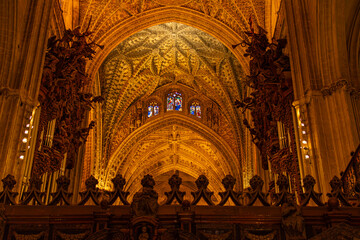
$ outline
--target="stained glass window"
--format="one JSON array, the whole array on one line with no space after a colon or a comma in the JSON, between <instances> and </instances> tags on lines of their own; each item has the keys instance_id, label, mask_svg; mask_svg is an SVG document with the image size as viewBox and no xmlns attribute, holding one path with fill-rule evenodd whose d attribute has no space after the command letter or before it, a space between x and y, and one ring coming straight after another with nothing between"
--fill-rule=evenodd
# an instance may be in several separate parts
<instances>
[{"instance_id":1,"label":"stained glass window","mask_svg":"<svg viewBox=\"0 0 360 240\"><path fill-rule=\"evenodd\" d=\"M201 107L199 103L197 102L193 102L190 107L190 114L193 115L197 116L197 117L201 118Z\"/></svg>"},{"instance_id":2,"label":"stained glass window","mask_svg":"<svg viewBox=\"0 0 360 240\"><path fill-rule=\"evenodd\" d=\"M159 107L157 103L153 102L151 102L148 107L148 117L150 118L151 116L158 115L159 113Z\"/></svg>"},{"instance_id":3,"label":"stained glass window","mask_svg":"<svg viewBox=\"0 0 360 240\"><path fill-rule=\"evenodd\" d=\"M182 111L182 97L181 93L175 92L171 92L173 93L168 94L167 101L167 110L169 111L174 110L178 111Z\"/></svg>"}]
</instances>

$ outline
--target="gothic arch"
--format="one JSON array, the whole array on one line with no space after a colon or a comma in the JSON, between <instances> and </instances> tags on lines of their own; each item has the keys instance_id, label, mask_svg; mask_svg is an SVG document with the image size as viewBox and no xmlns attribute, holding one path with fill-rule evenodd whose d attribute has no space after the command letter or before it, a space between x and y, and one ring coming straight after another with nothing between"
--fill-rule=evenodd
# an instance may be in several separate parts
<instances>
[{"instance_id":1,"label":"gothic arch","mask_svg":"<svg viewBox=\"0 0 360 240\"><path fill-rule=\"evenodd\" d=\"M241 167L241 162L236 156L231 148L220 136L207 126L185 115L172 113L150 122L137 129L126 138L121 144L110 158L106 168L104 176L101 180L108 189L110 186L110 180L118 173L121 166L129 165L129 160L125 159L132 149L150 133L158 131L167 127L174 126L189 129L203 137L208 142L223 156L221 162L215 163L221 166L216 167L221 174L209 171L212 177L217 180L216 184L220 185L222 179L218 179L227 174L231 174L240 182L239 186L242 186ZM136 169L150 167L152 163L141 162L141 167L136 164L132 165L133 170L126 170L134 173ZM199 172L191 171L191 169L184 167L186 173L196 178L200 175ZM161 173L171 170L166 167L162 167ZM137 181L136 178L142 177L138 174L138 175L130 181ZM191 152L191 148L189 148L190 153L182 152L184 154L192 154L196 151ZM197 156L192 156L195 158L200 158L202 153ZM207 163L210 165L214 163Z\"/></svg>"},{"instance_id":2,"label":"gothic arch","mask_svg":"<svg viewBox=\"0 0 360 240\"><path fill-rule=\"evenodd\" d=\"M92 61L88 67L88 73L92 80L93 79L104 60L117 45L133 34L140 31L159 24L170 22L176 22L197 28L211 35L216 38L226 46L236 57L241 64L245 72L248 73L248 66L247 64L248 60L244 58L243 54L244 54L243 48L239 48L232 49L232 45L240 42L243 38L237 33L229 27L217 20L213 19L195 11L181 7L171 6L147 11L136 17L129 18L114 26L105 34L95 41L98 42L96 43L105 45L103 50L98 50Z\"/></svg>"}]
</instances>

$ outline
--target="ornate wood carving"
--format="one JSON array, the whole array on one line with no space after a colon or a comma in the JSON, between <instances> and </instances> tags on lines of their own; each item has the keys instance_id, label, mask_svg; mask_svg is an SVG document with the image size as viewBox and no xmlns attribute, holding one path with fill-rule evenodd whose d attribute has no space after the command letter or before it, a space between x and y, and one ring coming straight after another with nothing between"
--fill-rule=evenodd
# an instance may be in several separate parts
<instances>
[{"instance_id":1,"label":"ornate wood carving","mask_svg":"<svg viewBox=\"0 0 360 240\"><path fill-rule=\"evenodd\" d=\"M72 195L73 194L68 192L68 188L70 184L70 179L64 176L60 176L56 181L57 185L57 190L55 193L51 193L52 197L52 199L49 205L55 205L59 204L61 205L65 204L66 205L70 205L70 198Z\"/></svg>"},{"instance_id":2,"label":"ornate wood carving","mask_svg":"<svg viewBox=\"0 0 360 240\"><path fill-rule=\"evenodd\" d=\"M86 187L86 191L80 192L80 195L82 199L78 204L79 205L83 205L88 202L89 199L91 198L93 202L97 205L99 205L99 197L101 193L100 193L98 188L95 186L98 184L98 180L94 177L91 175L86 181L85 183Z\"/></svg>"},{"instance_id":3,"label":"ornate wood carving","mask_svg":"<svg viewBox=\"0 0 360 240\"><path fill-rule=\"evenodd\" d=\"M347 194L343 192L343 182L336 176L334 176L332 180L330 182L331 189L331 193L329 193L326 195L330 198L335 198L339 200L343 206L351 206L350 202L349 204L348 196Z\"/></svg>"},{"instance_id":4,"label":"ornate wood carving","mask_svg":"<svg viewBox=\"0 0 360 240\"><path fill-rule=\"evenodd\" d=\"M286 239L303 240L307 239L306 237L305 224L304 219L302 215L302 212L301 207L296 204L295 199L295 198L290 195L287 195L286 200L283 204L281 209L282 223L282 227L285 233L286 237Z\"/></svg>"},{"instance_id":5,"label":"ornate wood carving","mask_svg":"<svg viewBox=\"0 0 360 240\"><path fill-rule=\"evenodd\" d=\"M321 200L321 197L322 193L318 193L314 191L314 187L316 183L316 181L311 175L307 175L303 180L304 187L305 189L305 193L301 193L300 195L301 199L301 206L306 206L309 202L311 198L318 206L324 206L324 204Z\"/></svg>"},{"instance_id":6,"label":"ornate wood carving","mask_svg":"<svg viewBox=\"0 0 360 240\"><path fill-rule=\"evenodd\" d=\"M16 183L16 181L13 175L8 174L3 180L2 178L3 186L3 190L4 191L0 192L0 203L6 204L9 205L11 204L14 205L16 204L15 199L18 194L17 192L13 192L12 190L14 187Z\"/></svg>"},{"instance_id":7,"label":"ornate wood carving","mask_svg":"<svg viewBox=\"0 0 360 240\"><path fill-rule=\"evenodd\" d=\"M271 169L276 173L287 172L291 177L291 181L298 193L302 193L295 138L295 133L292 116L292 104L294 97L292 82L289 72L290 69L289 58L283 54L283 50L286 44L286 40L282 38L269 44L265 30L258 26L259 33L255 33L251 19L249 22L251 31L244 32L250 38L250 42L245 40L240 44L247 47L245 57L250 57L250 75L245 83L252 91L249 96L240 101L236 100L235 105L243 110L243 113L248 110L251 116L251 122L248 121L244 114L243 124L249 129L253 142L260 151L263 169L268 169L268 160L271 164ZM279 123L284 125L285 132L283 132L281 137L287 140L280 139L278 128ZM237 47L237 44L232 47Z\"/></svg>"},{"instance_id":8,"label":"ornate wood carving","mask_svg":"<svg viewBox=\"0 0 360 240\"><path fill-rule=\"evenodd\" d=\"M131 204L132 213L137 217L148 216L156 216L158 209L159 205L157 201L158 200L158 196L157 192L153 190L154 186L155 186L155 182L152 176L148 174L148 175L143 176L145 177L141 180L141 185L143 186L142 190L136 193L133 198L133 202Z\"/></svg>"},{"instance_id":9,"label":"ornate wood carving","mask_svg":"<svg viewBox=\"0 0 360 240\"><path fill-rule=\"evenodd\" d=\"M101 101L102 97L93 97L92 94L84 92L86 85L91 82L85 72L86 61L92 58L95 53L94 49L97 45L93 42L89 42L88 39L91 34L90 31L80 32L80 27L73 30L67 30L62 38L51 37L48 42L48 46L41 83L39 95L39 100L41 108L40 120L38 130L38 136L34 158L33 173L39 176L46 172L51 172L59 169L66 153L66 168L73 168L77 153L79 147L85 142L90 130L94 127L95 122L91 122L88 127L83 128L82 124L85 117L85 113L93 107L93 103ZM53 139L49 139L47 129L47 124L56 118L56 124ZM42 132L43 139L40 138Z\"/></svg>"},{"instance_id":10,"label":"ornate wood carving","mask_svg":"<svg viewBox=\"0 0 360 240\"><path fill-rule=\"evenodd\" d=\"M196 205L201 199L202 198L205 200L208 205L214 205L214 204L211 199L213 192L208 191L207 187L209 183L209 182L206 176L201 174L195 182L198 189L199 190L195 192L191 192L191 193L194 198L193 203L192 201L191 205Z\"/></svg>"},{"instance_id":11,"label":"ornate wood carving","mask_svg":"<svg viewBox=\"0 0 360 240\"><path fill-rule=\"evenodd\" d=\"M45 197L45 192L41 192L40 189L41 189L42 181L38 176L35 175L31 177L31 178L29 181L30 185L28 191L23 193L23 199L21 202L22 205L28 205L33 199L34 203L34 204L43 205L44 205L43 201L44 195Z\"/></svg>"},{"instance_id":12,"label":"ornate wood carving","mask_svg":"<svg viewBox=\"0 0 360 240\"><path fill-rule=\"evenodd\" d=\"M169 192L165 192L165 194L167 198L167 200L165 204L170 205L176 198L176 201L180 204L184 203L183 202L183 198L186 193L187 192L184 192L180 191L180 186L182 182L182 178L180 176L179 178L179 173L177 171L168 181L168 182L171 188L171 191Z\"/></svg>"},{"instance_id":13,"label":"ornate wood carving","mask_svg":"<svg viewBox=\"0 0 360 240\"><path fill-rule=\"evenodd\" d=\"M246 192L246 195L249 200L247 204L247 206L251 206L255 203L258 198L264 206L270 206L270 205L267 200L268 193L261 192L264 184L264 182L259 175L255 175L250 181L251 190L248 192Z\"/></svg>"},{"instance_id":14,"label":"ornate wood carving","mask_svg":"<svg viewBox=\"0 0 360 240\"><path fill-rule=\"evenodd\" d=\"M289 188L289 183L288 179L285 175L281 174L280 174L276 183L278 185L279 189L279 193L275 193L275 197L276 201L274 203L275 206L279 206L289 202L289 199L293 199L290 201L294 201L295 197L295 195L294 193L290 193L288 192Z\"/></svg>"},{"instance_id":15,"label":"ornate wood carving","mask_svg":"<svg viewBox=\"0 0 360 240\"><path fill-rule=\"evenodd\" d=\"M219 192L220 197L221 195L221 200L219 204L218 205L222 206L227 202L230 197L236 206L240 206L242 205L239 200L239 196L240 197L242 193L236 192L233 189L236 182L236 180L233 176L229 175L227 175L222 181L222 183L224 187L226 190L225 192Z\"/></svg>"},{"instance_id":16,"label":"ornate wood carving","mask_svg":"<svg viewBox=\"0 0 360 240\"><path fill-rule=\"evenodd\" d=\"M114 191L110 192L109 191L110 197L109 204L111 205L119 198L121 202L125 205L130 205L130 204L127 200L127 198L129 194L129 192L122 191L126 183L126 181L122 176L121 174L117 174L112 180L114 187Z\"/></svg>"}]
</instances>

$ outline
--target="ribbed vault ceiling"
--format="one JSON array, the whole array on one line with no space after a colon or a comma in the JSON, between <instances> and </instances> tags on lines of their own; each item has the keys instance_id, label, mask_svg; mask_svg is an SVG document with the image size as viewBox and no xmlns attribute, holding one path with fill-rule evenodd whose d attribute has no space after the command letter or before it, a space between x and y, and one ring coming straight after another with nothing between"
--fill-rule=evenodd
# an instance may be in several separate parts
<instances>
[{"instance_id":1,"label":"ribbed vault ceiling","mask_svg":"<svg viewBox=\"0 0 360 240\"><path fill-rule=\"evenodd\" d=\"M102 136L103 162L108 163L104 173L101 177L105 188L111 187L110 180L117 173L121 173L128 181L126 189L133 193L140 189L141 178L146 174L151 174L156 178L167 176L177 170L195 180L200 174L206 174L210 180L210 190L222 191L221 180L227 173L240 177L241 168L239 152L228 147L227 142L214 132L212 134L221 140L226 147L215 146L212 139L208 139L197 132L197 128L207 129L203 122L190 121L200 125L192 129L171 125L149 133L127 148L121 141L134 138L138 131L122 131L131 118L130 110L142 103L142 101L161 89L168 86L177 86L202 96L215 104L220 109L221 117L229 123L229 129L233 133L231 141L235 141L240 149L242 131L239 121L239 112L234 106L235 99L241 99L242 91L240 83L244 76L241 66L229 49L212 36L197 29L180 23L171 22L154 26L136 33L124 41L113 50L102 64L98 75L100 83L102 96L106 99L102 105ZM119 136L120 128L123 136L120 142L116 140ZM225 156L224 149L233 153L227 153L231 158ZM191 183L186 189L193 189ZM162 181L161 185L166 186L166 182ZM146 128L146 124L140 128Z\"/></svg>"},{"instance_id":2,"label":"ribbed vault ceiling","mask_svg":"<svg viewBox=\"0 0 360 240\"><path fill-rule=\"evenodd\" d=\"M244 74L239 63L233 55L226 47L213 37L197 29L178 23L168 23L151 27L135 34L124 41L109 54L99 72L102 96L106 98L103 110L103 138L104 148L117 130L117 125L122 119L128 107L141 97L148 96L161 86L172 83L180 83L190 87L200 93L205 95L218 104L229 121L236 125L237 113L233 106L233 102L241 97L241 89L239 83Z\"/></svg>"}]
</instances>

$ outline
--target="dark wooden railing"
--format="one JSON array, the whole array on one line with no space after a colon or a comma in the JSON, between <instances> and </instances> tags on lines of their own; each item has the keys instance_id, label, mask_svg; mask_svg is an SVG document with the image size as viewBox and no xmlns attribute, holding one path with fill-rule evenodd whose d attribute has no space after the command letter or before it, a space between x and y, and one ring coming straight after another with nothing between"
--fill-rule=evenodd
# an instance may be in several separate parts
<instances>
[{"instance_id":1,"label":"dark wooden railing","mask_svg":"<svg viewBox=\"0 0 360 240\"><path fill-rule=\"evenodd\" d=\"M343 173L341 177L341 178L343 185L344 192L348 195L350 199L356 199L356 193L360 191L360 189L356 189L357 184L360 180L360 144L352 155L352 157L346 169Z\"/></svg>"}]
</instances>

